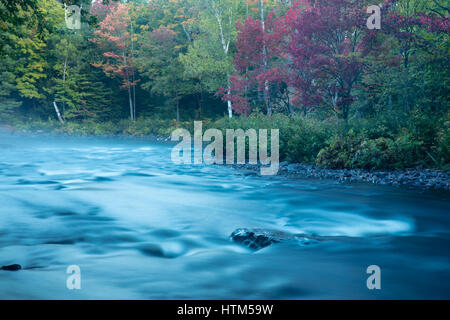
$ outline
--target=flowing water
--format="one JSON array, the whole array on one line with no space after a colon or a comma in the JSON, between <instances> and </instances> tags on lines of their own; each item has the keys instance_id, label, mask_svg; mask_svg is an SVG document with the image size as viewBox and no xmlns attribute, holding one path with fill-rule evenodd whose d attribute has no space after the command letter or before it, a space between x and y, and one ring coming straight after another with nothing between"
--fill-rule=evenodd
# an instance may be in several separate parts
<instances>
[{"instance_id":1,"label":"flowing water","mask_svg":"<svg viewBox=\"0 0 450 320\"><path fill-rule=\"evenodd\" d=\"M416 191L366 184L339 184L334 181L291 179L278 176L266 177L253 176L226 166L174 165L170 159L171 146L137 139L99 138L81 138L15 135L4 133L0 135L0 265L19 264L24 268L18 272L0 271L0 298L5 299L355 299L382 299L450 298L450 216L449 193ZM231 241L229 236L236 228L253 227L331 237L326 241L305 245L293 242L275 244L258 251L253 251ZM377 264L381 269L381 290L368 290L366 268ZM67 268L77 264L81 270L81 290L67 290Z\"/></svg>"}]
</instances>

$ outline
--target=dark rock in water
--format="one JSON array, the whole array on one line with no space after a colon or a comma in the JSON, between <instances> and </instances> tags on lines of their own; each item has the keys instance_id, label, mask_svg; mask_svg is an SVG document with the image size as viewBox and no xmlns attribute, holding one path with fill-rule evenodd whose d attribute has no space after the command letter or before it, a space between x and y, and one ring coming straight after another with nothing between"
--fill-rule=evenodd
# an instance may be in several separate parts
<instances>
[{"instance_id":1,"label":"dark rock in water","mask_svg":"<svg viewBox=\"0 0 450 320\"><path fill-rule=\"evenodd\" d=\"M234 231L230 236L233 241L239 243L248 247L255 250L259 250L270 245L274 243L278 243L288 241L294 241L306 245L315 242L320 241L319 237L314 236L310 236L302 234L292 234L275 230L255 229L239 228Z\"/></svg>"},{"instance_id":2,"label":"dark rock in water","mask_svg":"<svg viewBox=\"0 0 450 320\"><path fill-rule=\"evenodd\" d=\"M3 266L2 265L1 270L10 271L17 271L22 269L21 265L17 264L13 264L11 265Z\"/></svg>"},{"instance_id":3,"label":"dark rock in water","mask_svg":"<svg viewBox=\"0 0 450 320\"><path fill-rule=\"evenodd\" d=\"M264 231L256 229L255 230L243 229L236 229L231 235L231 239L236 242L244 245L252 249L258 250L265 247L269 246L270 244L280 242L280 239Z\"/></svg>"}]
</instances>

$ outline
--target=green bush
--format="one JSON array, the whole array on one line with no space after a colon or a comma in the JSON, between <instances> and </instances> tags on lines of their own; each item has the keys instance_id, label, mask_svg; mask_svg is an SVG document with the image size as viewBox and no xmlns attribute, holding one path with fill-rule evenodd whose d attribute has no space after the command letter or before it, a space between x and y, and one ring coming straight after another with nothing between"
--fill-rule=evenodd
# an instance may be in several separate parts
<instances>
[{"instance_id":1,"label":"green bush","mask_svg":"<svg viewBox=\"0 0 450 320\"><path fill-rule=\"evenodd\" d=\"M444 125L442 129L438 132L437 137L438 142L436 148L436 158L438 163L442 166L445 171L450 171L450 120L447 120Z\"/></svg>"},{"instance_id":2,"label":"green bush","mask_svg":"<svg viewBox=\"0 0 450 320\"><path fill-rule=\"evenodd\" d=\"M291 117L281 114L275 114L270 118L261 114L256 113L246 117L222 118L211 124L211 126L220 129L225 133L225 129L236 129L240 128L244 130L252 128L257 130L262 129L279 129L279 133L280 143L279 147L281 160L286 160L298 162L313 162L319 151L327 145L327 141L332 135L338 131L339 122L333 121L321 121L317 119L298 116Z\"/></svg>"},{"instance_id":3,"label":"green bush","mask_svg":"<svg viewBox=\"0 0 450 320\"><path fill-rule=\"evenodd\" d=\"M358 146L360 142L356 137L352 131L345 137L334 135L330 140L328 146L320 150L316 158L315 163L319 166L326 168L337 169L348 168L352 168L352 156L357 150Z\"/></svg>"},{"instance_id":4,"label":"green bush","mask_svg":"<svg viewBox=\"0 0 450 320\"><path fill-rule=\"evenodd\" d=\"M392 170L410 167L414 167L419 165L426 166L433 166L432 161L436 161L431 154L433 149L426 147L424 141L418 139L415 135L405 129L391 139L384 137L373 139L368 138L363 134L355 135L352 130L347 136L335 136L330 140L330 144L320 151L316 159L316 164L323 167L330 168L339 169L348 168L346 169L360 168L372 170L380 170L385 169ZM439 150L445 150L445 145L449 146L448 136L442 135L442 145ZM441 160L443 164L447 160Z\"/></svg>"},{"instance_id":5,"label":"green bush","mask_svg":"<svg viewBox=\"0 0 450 320\"><path fill-rule=\"evenodd\" d=\"M327 141L331 135L332 136L335 131L334 124L322 122L314 119L307 119L297 118L295 122L290 125L287 129L285 139L287 140L286 147L286 154L288 159L298 162L314 162L314 160L321 149L327 146Z\"/></svg>"},{"instance_id":6,"label":"green bush","mask_svg":"<svg viewBox=\"0 0 450 320\"><path fill-rule=\"evenodd\" d=\"M396 163L394 159L395 153L395 147L394 143L391 139L387 138L379 138L373 139L364 140L357 146L356 150L352 156L351 154L351 168L362 168L371 170L376 169L395 169Z\"/></svg>"}]
</instances>

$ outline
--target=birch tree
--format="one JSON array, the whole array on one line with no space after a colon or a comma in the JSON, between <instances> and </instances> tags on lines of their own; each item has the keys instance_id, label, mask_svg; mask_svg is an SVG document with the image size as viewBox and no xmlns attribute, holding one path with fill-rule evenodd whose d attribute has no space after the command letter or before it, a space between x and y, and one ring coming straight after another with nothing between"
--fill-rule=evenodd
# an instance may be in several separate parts
<instances>
[{"instance_id":1,"label":"birch tree","mask_svg":"<svg viewBox=\"0 0 450 320\"><path fill-rule=\"evenodd\" d=\"M179 56L184 65L188 76L196 76L201 77L209 91L215 93L223 87L229 94L231 91L230 76L234 73L233 60L233 45L236 38L236 24L238 20L245 16L245 4L240 0L195 0L195 5L200 8L197 22L200 33L195 37L186 54ZM231 118L233 114L232 102L228 99L227 104L227 115Z\"/></svg>"},{"instance_id":2,"label":"birch tree","mask_svg":"<svg viewBox=\"0 0 450 320\"><path fill-rule=\"evenodd\" d=\"M272 112L269 99L269 80L266 79L264 82L264 100L266 105L267 113L268 116L271 116ZM259 0L260 21L261 23L262 34L265 35L266 30L265 26L264 5L264 0ZM262 54L264 67L264 71L267 71L268 67L267 56L267 47L265 38L263 35L263 41Z\"/></svg>"}]
</instances>

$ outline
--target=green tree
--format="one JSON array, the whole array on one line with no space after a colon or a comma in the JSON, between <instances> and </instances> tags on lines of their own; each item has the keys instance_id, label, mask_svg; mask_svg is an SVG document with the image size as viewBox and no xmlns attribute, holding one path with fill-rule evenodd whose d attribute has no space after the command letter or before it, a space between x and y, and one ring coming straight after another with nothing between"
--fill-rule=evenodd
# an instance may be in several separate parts
<instances>
[{"instance_id":1,"label":"green tree","mask_svg":"<svg viewBox=\"0 0 450 320\"><path fill-rule=\"evenodd\" d=\"M176 104L176 118L178 122L180 118L179 111L179 103L181 96L189 92L190 85L183 79L183 67L178 59L178 55L181 49L180 40L176 33L172 30L164 27L148 32L146 40L142 45L138 60L138 64L140 72L145 78L141 87L153 94L160 94L169 99L169 104Z\"/></svg>"},{"instance_id":2,"label":"green tree","mask_svg":"<svg viewBox=\"0 0 450 320\"><path fill-rule=\"evenodd\" d=\"M245 11L242 1L236 0L192 0L192 3L199 8L200 13L198 19L192 23L196 24L199 32L194 38L193 42L189 47L187 53L180 55L180 60L185 67L185 75L192 78L197 78L208 92L212 93L216 93L222 88L226 88L228 95L231 91L230 82L230 77L234 71L233 62L234 42L237 34L236 25L237 21L245 16ZM228 117L232 118L232 103L228 99L227 104Z\"/></svg>"}]
</instances>

